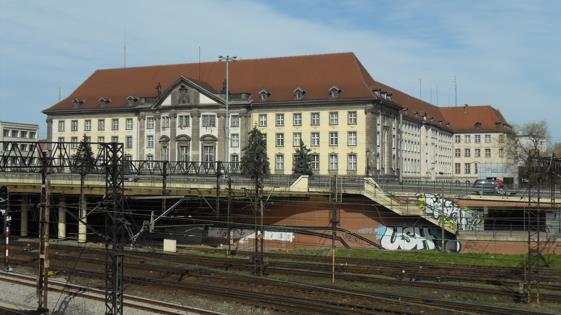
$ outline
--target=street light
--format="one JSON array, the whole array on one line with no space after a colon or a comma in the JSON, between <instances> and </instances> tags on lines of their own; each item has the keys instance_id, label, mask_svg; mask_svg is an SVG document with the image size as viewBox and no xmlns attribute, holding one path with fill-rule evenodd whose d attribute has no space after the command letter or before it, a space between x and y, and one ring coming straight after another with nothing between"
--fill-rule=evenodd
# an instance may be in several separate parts
<instances>
[{"instance_id":1,"label":"street light","mask_svg":"<svg viewBox=\"0 0 561 315\"><path fill-rule=\"evenodd\" d=\"M228 162L229 162L229 127L230 123L229 108L229 63L236 60L238 56L228 56L230 55L223 56L221 55L217 58L222 62L226 62L226 78L225 97L226 119L225 128L224 133L225 131L224 148L224 161L228 163L227 165L230 166Z\"/></svg>"}]
</instances>

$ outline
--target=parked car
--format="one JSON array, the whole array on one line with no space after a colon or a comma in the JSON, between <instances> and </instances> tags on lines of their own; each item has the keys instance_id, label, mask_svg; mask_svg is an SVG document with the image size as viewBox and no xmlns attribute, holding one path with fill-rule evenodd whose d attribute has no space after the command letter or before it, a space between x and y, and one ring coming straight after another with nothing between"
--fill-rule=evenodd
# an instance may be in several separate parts
<instances>
[{"instance_id":1,"label":"parked car","mask_svg":"<svg viewBox=\"0 0 561 315\"><path fill-rule=\"evenodd\" d=\"M472 187L475 194L482 195L509 195L509 194L504 188L499 186L499 185L495 179L479 179L474 182Z\"/></svg>"}]
</instances>

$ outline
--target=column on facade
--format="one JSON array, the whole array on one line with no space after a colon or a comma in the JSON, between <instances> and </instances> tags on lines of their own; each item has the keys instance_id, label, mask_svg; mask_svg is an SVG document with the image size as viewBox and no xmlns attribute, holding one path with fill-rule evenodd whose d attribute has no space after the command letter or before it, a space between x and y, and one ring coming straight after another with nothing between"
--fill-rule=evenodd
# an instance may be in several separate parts
<instances>
[{"instance_id":1,"label":"column on facade","mask_svg":"<svg viewBox=\"0 0 561 315\"><path fill-rule=\"evenodd\" d=\"M402 178L403 166L403 159L402 155L404 146L403 143L402 131L403 125L403 113L401 110L399 113L399 119L397 124L396 133L396 157L397 169L400 182L401 182Z\"/></svg>"},{"instance_id":2,"label":"column on facade","mask_svg":"<svg viewBox=\"0 0 561 315\"><path fill-rule=\"evenodd\" d=\"M66 237L66 212L65 210L66 206L64 197L59 198L58 207L58 230L57 228L58 234L58 239L65 239Z\"/></svg>"},{"instance_id":3,"label":"column on facade","mask_svg":"<svg viewBox=\"0 0 561 315\"><path fill-rule=\"evenodd\" d=\"M142 160L146 159L144 150L145 146L145 140L146 134L145 136L146 120L146 114L142 112L139 116L138 121L138 137L137 146L138 144L137 153L137 159Z\"/></svg>"},{"instance_id":4,"label":"column on facade","mask_svg":"<svg viewBox=\"0 0 561 315\"><path fill-rule=\"evenodd\" d=\"M159 141L160 140L161 132L161 116L159 112L155 115L155 129L154 144L155 156L155 160L161 160L161 145Z\"/></svg>"},{"instance_id":5,"label":"column on facade","mask_svg":"<svg viewBox=\"0 0 561 315\"><path fill-rule=\"evenodd\" d=\"M246 147L248 143L248 136L251 129L251 116L250 112L246 109L242 109L239 114L240 120L240 148L243 148L242 149Z\"/></svg>"},{"instance_id":6,"label":"column on facade","mask_svg":"<svg viewBox=\"0 0 561 315\"><path fill-rule=\"evenodd\" d=\"M217 157L217 161L226 161L225 154L225 144L228 140L225 135L225 123L226 125L225 117L225 113L217 113L218 121L218 126Z\"/></svg>"},{"instance_id":7,"label":"column on facade","mask_svg":"<svg viewBox=\"0 0 561 315\"><path fill-rule=\"evenodd\" d=\"M200 120L201 114L198 110L194 110L191 114L192 126L192 132L191 149L192 153L191 160L194 161L200 161Z\"/></svg>"},{"instance_id":8,"label":"column on facade","mask_svg":"<svg viewBox=\"0 0 561 315\"><path fill-rule=\"evenodd\" d=\"M49 116L46 120L47 128L47 141L51 142L54 141L52 133L52 123L53 119L50 117ZM47 149L51 149L51 144L47 144Z\"/></svg>"},{"instance_id":9,"label":"column on facade","mask_svg":"<svg viewBox=\"0 0 561 315\"><path fill-rule=\"evenodd\" d=\"M177 153L176 132L176 122L177 114L175 111L171 111L169 115L170 123L170 140L168 146L169 144L169 161L176 161L177 159Z\"/></svg>"},{"instance_id":10,"label":"column on facade","mask_svg":"<svg viewBox=\"0 0 561 315\"><path fill-rule=\"evenodd\" d=\"M29 204L29 200L27 195L24 195L22 198L21 210L20 223L20 236L23 237L27 237L28 235L28 222Z\"/></svg>"},{"instance_id":11,"label":"column on facade","mask_svg":"<svg viewBox=\"0 0 561 315\"><path fill-rule=\"evenodd\" d=\"M368 104L365 110L366 122L365 132L366 130L366 175L370 176L374 175L374 171L376 168L376 155L378 151L377 144L377 126L375 104Z\"/></svg>"},{"instance_id":12,"label":"column on facade","mask_svg":"<svg viewBox=\"0 0 561 315\"><path fill-rule=\"evenodd\" d=\"M78 223L78 242L82 243L87 241L87 226L86 228L87 220L87 200L85 196L83 196L82 199L81 206L79 209L79 216L80 220Z\"/></svg>"}]
</instances>

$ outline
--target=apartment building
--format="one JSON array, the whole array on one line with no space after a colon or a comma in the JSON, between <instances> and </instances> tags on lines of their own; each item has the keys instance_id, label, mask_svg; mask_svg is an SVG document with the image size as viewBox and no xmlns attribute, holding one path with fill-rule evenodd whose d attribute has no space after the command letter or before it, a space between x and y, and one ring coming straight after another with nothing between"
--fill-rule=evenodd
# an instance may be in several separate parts
<instances>
[{"instance_id":1,"label":"apartment building","mask_svg":"<svg viewBox=\"0 0 561 315\"><path fill-rule=\"evenodd\" d=\"M13 147L8 143L4 143L0 148L0 156L9 156L13 157L16 153L18 151L25 155L30 150L34 148L32 144L25 142L34 142L38 140L38 132L39 128L37 124L24 123L0 121L0 141L15 141L20 142L19 147ZM13 162L16 163L15 159Z\"/></svg>"},{"instance_id":2,"label":"apartment building","mask_svg":"<svg viewBox=\"0 0 561 315\"><path fill-rule=\"evenodd\" d=\"M494 177L509 178L514 181L517 171L512 160L507 151L507 138L511 130L511 126L506 121L501 113L491 106L475 106L467 105L456 107L444 107L440 109L445 119L449 122L454 134L453 148L454 152L453 160L454 166L453 172L455 177L459 179L472 181L477 178Z\"/></svg>"}]
</instances>

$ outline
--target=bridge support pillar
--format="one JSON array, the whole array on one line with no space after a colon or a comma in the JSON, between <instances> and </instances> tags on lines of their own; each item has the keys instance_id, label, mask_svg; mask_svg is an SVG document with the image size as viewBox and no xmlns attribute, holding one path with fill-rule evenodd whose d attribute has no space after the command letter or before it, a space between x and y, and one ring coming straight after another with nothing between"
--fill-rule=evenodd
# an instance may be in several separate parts
<instances>
[{"instance_id":1,"label":"bridge support pillar","mask_svg":"<svg viewBox=\"0 0 561 315\"><path fill-rule=\"evenodd\" d=\"M66 237L66 214L65 210L66 206L64 198L59 199L58 214L58 239L65 239Z\"/></svg>"},{"instance_id":2,"label":"bridge support pillar","mask_svg":"<svg viewBox=\"0 0 561 315\"><path fill-rule=\"evenodd\" d=\"M23 237L27 237L28 235L28 219L29 205L28 200L29 200L27 195L24 195L22 199L21 209L20 224L20 236Z\"/></svg>"},{"instance_id":3,"label":"bridge support pillar","mask_svg":"<svg viewBox=\"0 0 561 315\"><path fill-rule=\"evenodd\" d=\"M85 196L83 196L81 201L81 205L79 211L79 217L81 221L78 222L78 242L83 243L87 241L87 228L85 223L87 223L87 202Z\"/></svg>"}]
</instances>

